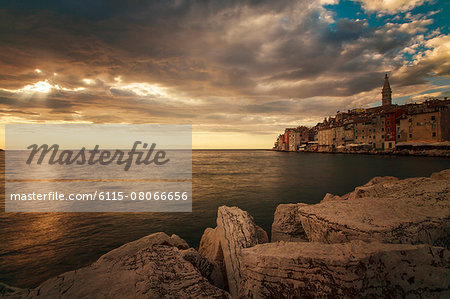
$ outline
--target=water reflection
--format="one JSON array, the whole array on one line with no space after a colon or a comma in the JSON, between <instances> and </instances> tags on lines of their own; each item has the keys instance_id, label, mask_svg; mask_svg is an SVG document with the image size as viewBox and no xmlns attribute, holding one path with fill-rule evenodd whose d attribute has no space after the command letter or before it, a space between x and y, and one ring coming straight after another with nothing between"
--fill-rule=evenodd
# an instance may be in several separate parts
<instances>
[{"instance_id":1,"label":"water reflection","mask_svg":"<svg viewBox=\"0 0 450 299\"><path fill-rule=\"evenodd\" d=\"M35 286L50 277L91 263L104 253L125 243L158 231L178 234L194 247L198 245L202 232L207 226L215 226L216 208L221 205L238 206L250 213L258 224L270 233L270 227L273 220L273 212L278 204L300 202L311 203L318 202L326 193L343 194L364 183L374 176L391 175L402 178L414 176L427 176L434 172L450 167L450 159L437 158L315 154L280 153L265 151L193 151L193 213L0 213L0 232L2 240L0 244L0 280L11 285L26 287Z\"/></svg>"}]
</instances>

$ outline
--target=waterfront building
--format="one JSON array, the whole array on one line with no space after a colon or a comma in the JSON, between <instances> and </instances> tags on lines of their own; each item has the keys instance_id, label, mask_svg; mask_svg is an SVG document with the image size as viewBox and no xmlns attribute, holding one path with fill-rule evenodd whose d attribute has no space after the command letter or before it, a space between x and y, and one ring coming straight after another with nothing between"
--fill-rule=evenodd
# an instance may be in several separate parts
<instances>
[{"instance_id":1,"label":"waterfront building","mask_svg":"<svg viewBox=\"0 0 450 299\"><path fill-rule=\"evenodd\" d=\"M274 145L274 150L287 151L297 151L300 146L304 145L310 141L314 141L314 137L315 135L313 130L304 126L300 126L295 128L286 128L284 133L278 136L276 141Z\"/></svg>"},{"instance_id":2,"label":"waterfront building","mask_svg":"<svg viewBox=\"0 0 450 299\"><path fill-rule=\"evenodd\" d=\"M409 143L420 142L437 142L450 141L450 100L438 101L432 100L430 101L426 101L420 104L410 105L407 106L408 113L405 113L399 120L397 137L399 142L405 142Z\"/></svg>"},{"instance_id":3,"label":"waterfront building","mask_svg":"<svg viewBox=\"0 0 450 299\"><path fill-rule=\"evenodd\" d=\"M284 133L277 138L275 149L279 150L294 151L308 149L308 142L320 151L327 151L345 148L360 148L385 151L393 151L398 144L404 145L409 143L428 142L441 142L450 141L450 102L447 98L428 100L421 103L415 103L402 105L392 104L392 91L387 73L381 91L382 105L377 107L353 109L346 112L338 111L336 115L324 119L324 121L311 128L302 127L292 128L287 128Z\"/></svg>"}]
</instances>

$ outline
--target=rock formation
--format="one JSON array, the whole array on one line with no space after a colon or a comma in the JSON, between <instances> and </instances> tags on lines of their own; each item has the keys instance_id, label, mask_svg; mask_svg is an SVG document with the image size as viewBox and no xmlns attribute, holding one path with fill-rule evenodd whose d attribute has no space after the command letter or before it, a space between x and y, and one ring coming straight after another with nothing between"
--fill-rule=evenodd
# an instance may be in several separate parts
<instances>
[{"instance_id":1,"label":"rock formation","mask_svg":"<svg viewBox=\"0 0 450 299\"><path fill-rule=\"evenodd\" d=\"M219 288L224 289L224 280L223 275L219 266L215 263L210 262L207 258L204 257L193 248L191 248L181 251L181 254L184 259L192 264L200 273L203 277L207 278L210 283L215 286Z\"/></svg>"},{"instance_id":2,"label":"rock formation","mask_svg":"<svg viewBox=\"0 0 450 299\"><path fill-rule=\"evenodd\" d=\"M450 295L449 287L450 281L450 252L444 248L425 245L366 243L362 241L353 241L343 244L325 244L314 242L281 242L258 245L241 251L241 277L240 298L381 298L385 297L394 298L444 298Z\"/></svg>"},{"instance_id":3,"label":"rock formation","mask_svg":"<svg viewBox=\"0 0 450 299\"><path fill-rule=\"evenodd\" d=\"M431 245L442 245L450 233L450 180L423 178L414 178L402 180L392 178L376 179L358 188L353 192L341 197L329 195L321 203L313 205L299 204L279 205L276 210L272 227L272 242L283 240L288 241L310 241L326 243L340 243L354 240L377 241L391 243L427 243Z\"/></svg>"},{"instance_id":4,"label":"rock formation","mask_svg":"<svg viewBox=\"0 0 450 299\"><path fill-rule=\"evenodd\" d=\"M198 252L212 263L217 264L223 278L223 288L228 291L228 282L223 253L220 242L217 235L217 228L207 228L204 232L200 242L199 248Z\"/></svg>"},{"instance_id":5,"label":"rock formation","mask_svg":"<svg viewBox=\"0 0 450 299\"><path fill-rule=\"evenodd\" d=\"M213 229L209 228L205 231L200 244L199 252L211 261L216 263L222 266L222 272L226 274L228 286L231 294L235 297L238 293L238 287L240 283L240 260L239 256L242 249L254 246L269 241L266 232L257 226L250 214L236 207L230 207L222 206L218 208L217 224L217 228Z\"/></svg>"},{"instance_id":6,"label":"rock formation","mask_svg":"<svg viewBox=\"0 0 450 299\"><path fill-rule=\"evenodd\" d=\"M342 196L335 195L328 193L324 197L321 202L331 201L336 200L346 200L353 199L361 197L375 196L379 193L386 191L385 185L389 186L389 183L394 183L400 179L390 176L385 177L376 177L372 178L369 182L361 186L355 188L355 190Z\"/></svg>"},{"instance_id":7,"label":"rock formation","mask_svg":"<svg viewBox=\"0 0 450 299\"><path fill-rule=\"evenodd\" d=\"M432 179L443 180L450 180L450 169L447 169L436 173L433 173L431 176Z\"/></svg>"},{"instance_id":8,"label":"rock formation","mask_svg":"<svg viewBox=\"0 0 450 299\"><path fill-rule=\"evenodd\" d=\"M16 298L149 298L230 298L229 294L223 290L212 285L201 274L208 275L210 279L215 280L220 272L208 261L197 254L188 246L186 242L175 235L170 237L163 233L156 233L126 244L105 254L90 266L64 273L46 281L36 288L28 290L13 288L3 285L0 289L0 293L3 297Z\"/></svg>"},{"instance_id":9,"label":"rock formation","mask_svg":"<svg viewBox=\"0 0 450 299\"><path fill-rule=\"evenodd\" d=\"M256 225L250 214L236 207L219 206L216 228L207 228L203 234L198 252L176 235L170 237L163 233L156 233L124 245L104 255L90 266L68 272L48 280L35 289L20 289L0 284L0 296L11 298L186 298L323 298L331 297L370 298L386 297L429 298L450 298L450 253L448 249L450 232L450 170L432 174L431 178L415 178L400 180L393 177L378 177L342 196L327 194L319 204L282 204L277 207L272 228L272 243L268 243L267 233Z\"/></svg>"}]
</instances>

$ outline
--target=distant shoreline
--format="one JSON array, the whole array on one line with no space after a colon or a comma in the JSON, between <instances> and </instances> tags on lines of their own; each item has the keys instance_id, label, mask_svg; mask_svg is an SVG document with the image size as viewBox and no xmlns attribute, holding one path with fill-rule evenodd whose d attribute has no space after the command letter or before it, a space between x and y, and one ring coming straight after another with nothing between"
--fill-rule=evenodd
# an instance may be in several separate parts
<instances>
[{"instance_id":1,"label":"distant shoreline","mask_svg":"<svg viewBox=\"0 0 450 299\"><path fill-rule=\"evenodd\" d=\"M350 154L373 155L396 156L403 156L426 157L435 157L450 158L450 150L428 150L416 151L412 150L388 151L369 151L365 150L349 151L340 150L328 151L313 151L309 150L299 151L288 151L278 150L272 149L272 151L281 152L305 153L310 153L333 154Z\"/></svg>"}]
</instances>

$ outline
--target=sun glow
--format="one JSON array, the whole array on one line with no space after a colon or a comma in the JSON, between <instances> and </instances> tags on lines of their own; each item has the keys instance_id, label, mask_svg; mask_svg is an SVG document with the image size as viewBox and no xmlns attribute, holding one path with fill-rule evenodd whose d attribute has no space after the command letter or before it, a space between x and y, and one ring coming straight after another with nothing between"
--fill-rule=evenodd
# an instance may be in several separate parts
<instances>
[{"instance_id":1,"label":"sun glow","mask_svg":"<svg viewBox=\"0 0 450 299\"><path fill-rule=\"evenodd\" d=\"M82 80L85 84L90 85L94 83L94 80L86 78Z\"/></svg>"},{"instance_id":2,"label":"sun glow","mask_svg":"<svg viewBox=\"0 0 450 299\"><path fill-rule=\"evenodd\" d=\"M70 91L74 92L79 91L86 89L82 87L72 88L68 88L62 87L57 84L52 84L47 80L43 80L45 81L39 81L35 83L26 85L22 88L14 90L10 89L0 89L2 90L13 93L43 93L45 94L50 92L53 90Z\"/></svg>"},{"instance_id":3,"label":"sun glow","mask_svg":"<svg viewBox=\"0 0 450 299\"><path fill-rule=\"evenodd\" d=\"M28 85L27 85L21 89L17 90L17 92L35 92L46 93L50 92L53 87L49 82L48 84L48 80L44 80L46 81L40 81L36 83Z\"/></svg>"}]
</instances>

